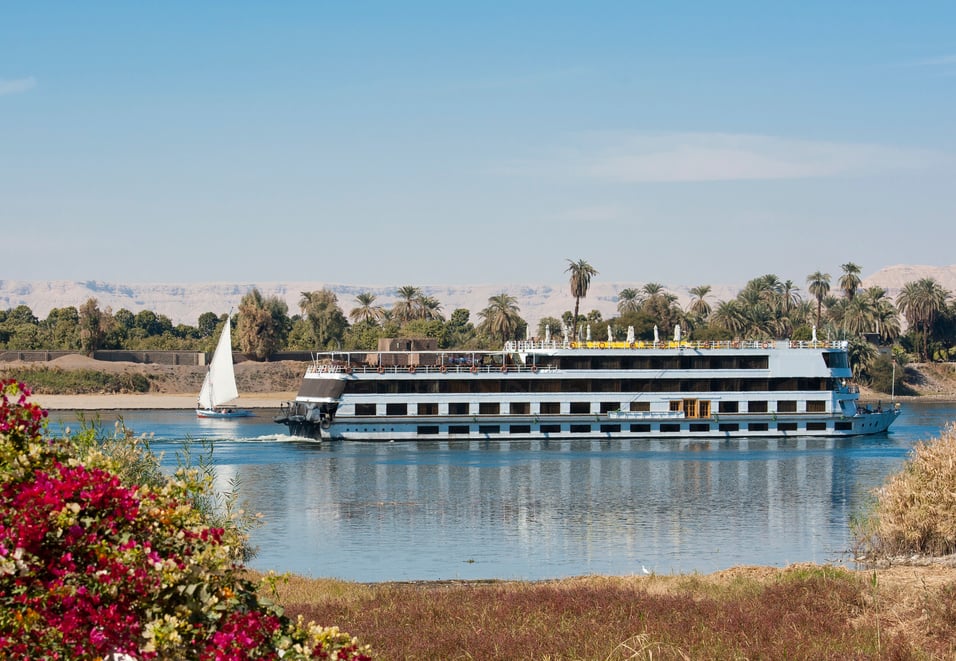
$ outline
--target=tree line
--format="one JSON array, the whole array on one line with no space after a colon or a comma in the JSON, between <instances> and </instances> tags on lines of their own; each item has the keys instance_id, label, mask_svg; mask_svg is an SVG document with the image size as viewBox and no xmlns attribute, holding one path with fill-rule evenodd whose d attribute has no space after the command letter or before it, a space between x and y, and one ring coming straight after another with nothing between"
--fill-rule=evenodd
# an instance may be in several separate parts
<instances>
[{"instance_id":1,"label":"tree line","mask_svg":"<svg viewBox=\"0 0 956 661\"><path fill-rule=\"evenodd\" d=\"M459 307L446 316L440 301L412 285L396 288L396 301L389 307L378 304L375 294L362 292L344 306L330 289L302 292L297 311L291 314L286 303L275 296L263 296L256 288L245 294L230 321L234 326L234 348L263 361L277 352L293 350L375 350L381 337L434 337L441 349L497 349L506 341L527 336L578 339L590 328L602 340L609 330L613 340L624 340L631 327L637 340L652 340L655 327L668 334L679 324L684 339L705 341L738 339L851 340L851 357L858 372L863 377L880 354L874 345L889 346L899 363L906 359L947 361L956 356L956 308L951 293L930 277L906 283L894 302L883 287L862 288L861 267L851 262L842 265L838 277L822 271L813 272L801 284L769 274L750 279L732 300L712 301L709 284L690 288L691 300L682 308L676 295L657 282L648 282L638 289L628 287L618 293L616 316L605 319L600 311L580 312L580 305L599 271L585 260L567 260L566 272L574 307L559 318L545 316L530 332L516 298L503 292L491 297L473 321L471 311ZM195 325L173 324L169 318L156 312L102 309L94 297L79 306L52 309L42 321L25 304L0 312L0 350L76 350L89 354L98 349L211 351L227 314L203 312Z\"/></svg>"}]
</instances>

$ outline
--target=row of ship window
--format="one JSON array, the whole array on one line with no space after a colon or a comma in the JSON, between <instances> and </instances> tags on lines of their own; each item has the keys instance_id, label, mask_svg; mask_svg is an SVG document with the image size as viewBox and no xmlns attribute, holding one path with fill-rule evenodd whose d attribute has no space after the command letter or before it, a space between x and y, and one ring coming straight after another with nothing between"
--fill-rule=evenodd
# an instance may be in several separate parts
<instances>
[{"instance_id":1,"label":"row of ship window","mask_svg":"<svg viewBox=\"0 0 956 661\"><path fill-rule=\"evenodd\" d=\"M359 395L386 394L422 394L554 392L559 393L602 392L613 393L692 392L824 391L835 389L835 379L825 377L775 378L758 377L752 378L626 378L527 378L447 379L418 378L379 380L371 379L348 382L348 393Z\"/></svg>"},{"instance_id":2,"label":"row of ship window","mask_svg":"<svg viewBox=\"0 0 956 661\"><path fill-rule=\"evenodd\" d=\"M410 414L410 406L414 408L414 415L499 415L505 412L505 407L500 402L480 402L474 411L470 402L448 402L447 413L440 412L438 403L421 403L410 405L404 402L385 404L383 414L389 416L402 416ZM620 410L635 412L651 412L650 402L632 402L623 404L619 402L599 402L596 411L592 402L570 402L566 413L579 414L607 413ZM746 402L728 401L717 401L716 412L722 414L747 413L771 413L770 402L763 400ZM675 400L670 402L670 411L683 411L687 417L709 417L711 412L710 400ZM516 415L532 415L531 402L511 402L506 405L506 413ZM562 415L562 402L540 402L536 415ZM355 403L355 416L373 416L381 414L377 403ZM778 400L774 412L780 413L796 413L800 411L797 400ZM826 413L826 401L807 400L801 410L810 413Z\"/></svg>"},{"instance_id":3,"label":"row of ship window","mask_svg":"<svg viewBox=\"0 0 956 661\"><path fill-rule=\"evenodd\" d=\"M560 433L583 434L595 432L608 433L647 433L654 432L679 434L683 433L734 432L744 431L755 432L770 432L770 423L750 423L746 425L735 423L722 423L715 425L704 423L692 423L686 426L676 423L661 423L655 426L644 422L631 424L601 424L597 426L589 424L541 424L536 426L539 433ZM448 425L447 434L469 434L475 431L480 434L502 434L502 425ZM828 427L826 422L809 422L800 426L794 422L777 422L773 428L778 431L826 431ZM514 424L506 427L509 434L530 434L533 426L525 424ZM420 435L434 435L440 433L440 427L436 425L419 425L416 432ZM852 431L852 423L848 421L835 421L833 429L837 431Z\"/></svg>"}]
</instances>

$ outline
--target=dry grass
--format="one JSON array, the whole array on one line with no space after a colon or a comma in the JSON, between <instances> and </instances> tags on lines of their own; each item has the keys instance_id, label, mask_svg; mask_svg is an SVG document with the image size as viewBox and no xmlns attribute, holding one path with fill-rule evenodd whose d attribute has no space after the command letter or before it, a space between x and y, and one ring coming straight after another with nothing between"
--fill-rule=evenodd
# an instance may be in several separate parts
<instances>
[{"instance_id":1,"label":"dry grass","mask_svg":"<svg viewBox=\"0 0 956 661\"><path fill-rule=\"evenodd\" d=\"M950 424L936 440L917 444L901 471L890 478L882 489L877 492L873 510L868 517L857 523L855 531L860 554L871 560L904 555L937 557L956 553L956 426Z\"/></svg>"},{"instance_id":2,"label":"dry grass","mask_svg":"<svg viewBox=\"0 0 956 661\"><path fill-rule=\"evenodd\" d=\"M710 575L627 577L589 577L543 582L441 582L362 584L291 577L277 583L277 598L290 616L301 615L323 624L337 624L373 647L378 658L399 660L534 659L551 661L663 659L956 659L956 569L935 567L896 567L875 572L854 572L828 566L800 565L783 569L739 568Z\"/></svg>"}]
</instances>

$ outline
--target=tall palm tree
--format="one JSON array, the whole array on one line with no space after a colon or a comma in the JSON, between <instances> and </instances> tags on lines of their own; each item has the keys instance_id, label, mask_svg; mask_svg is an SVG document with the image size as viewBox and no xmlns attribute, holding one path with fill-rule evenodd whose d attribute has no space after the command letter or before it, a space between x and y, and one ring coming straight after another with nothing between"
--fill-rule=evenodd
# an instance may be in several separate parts
<instances>
[{"instance_id":1,"label":"tall palm tree","mask_svg":"<svg viewBox=\"0 0 956 661\"><path fill-rule=\"evenodd\" d=\"M400 323L404 323L420 317L419 310L419 302L422 296L422 290L418 287L408 285L399 288L397 292L398 301L392 306L392 315L395 320Z\"/></svg>"},{"instance_id":2,"label":"tall palm tree","mask_svg":"<svg viewBox=\"0 0 956 661\"><path fill-rule=\"evenodd\" d=\"M582 259L576 262L572 260L568 259L569 265L565 272L570 274L570 287L571 295L575 298L574 321L574 332L575 340L577 340L577 329L579 314L579 307L580 299L586 297L590 284L591 278L598 275L598 271L586 261Z\"/></svg>"},{"instance_id":3,"label":"tall palm tree","mask_svg":"<svg viewBox=\"0 0 956 661\"><path fill-rule=\"evenodd\" d=\"M429 321L433 320L444 321L444 317L441 313L441 304L436 297L423 295L417 299L417 303L419 310L420 318Z\"/></svg>"},{"instance_id":4,"label":"tall palm tree","mask_svg":"<svg viewBox=\"0 0 956 661\"><path fill-rule=\"evenodd\" d=\"M928 359L928 336L930 327L936 314L944 309L950 296L950 292L943 288L932 278L923 278L917 281L906 283L897 298L897 306L915 332L922 331L922 346L919 352L924 362Z\"/></svg>"},{"instance_id":5,"label":"tall palm tree","mask_svg":"<svg viewBox=\"0 0 956 661\"><path fill-rule=\"evenodd\" d=\"M871 286L863 292L870 305L874 332L878 332L884 341L896 339L900 335L901 329L898 312L888 297L887 292L884 288L877 286Z\"/></svg>"},{"instance_id":6,"label":"tall palm tree","mask_svg":"<svg viewBox=\"0 0 956 661\"><path fill-rule=\"evenodd\" d=\"M844 308L843 313L842 326L848 336L860 336L874 326L873 308L870 304L866 296L856 296L852 299L848 300Z\"/></svg>"},{"instance_id":7,"label":"tall palm tree","mask_svg":"<svg viewBox=\"0 0 956 661\"><path fill-rule=\"evenodd\" d=\"M817 271L807 277L808 289L809 293L817 300L816 326L820 328L822 304L823 300L829 292L830 288L830 274Z\"/></svg>"},{"instance_id":8,"label":"tall palm tree","mask_svg":"<svg viewBox=\"0 0 956 661\"><path fill-rule=\"evenodd\" d=\"M629 288L625 288L619 292L618 297L617 310L619 315L623 315L635 312L640 308L641 298L640 294L637 289Z\"/></svg>"},{"instance_id":9,"label":"tall palm tree","mask_svg":"<svg viewBox=\"0 0 956 661\"><path fill-rule=\"evenodd\" d=\"M370 323L380 323L384 317L384 309L380 306L374 304L376 296L369 292L362 292L355 297L355 301L359 304L349 312L349 318L355 323L363 322Z\"/></svg>"},{"instance_id":10,"label":"tall palm tree","mask_svg":"<svg viewBox=\"0 0 956 661\"><path fill-rule=\"evenodd\" d=\"M840 288L844 291L845 297L849 300L853 299L857 289L861 286L862 282L860 275L861 271L861 267L851 262L841 265L843 273L839 281Z\"/></svg>"},{"instance_id":11,"label":"tall palm tree","mask_svg":"<svg viewBox=\"0 0 956 661\"><path fill-rule=\"evenodd\" d=\"M652 298L659 295L664 291L664 287L662 284L655 282L648 282L643 286L641 290L644 295L645 299Z\"/></svg>"},{"instance_id":12,"label":"tall palm tree","mask_svg":"<svg viewBox=\"0 0 956 661\"><path fill-rule=\"evenodd\" d=\"M780 302L782 311L785 315L789 315L793 309L797 307L802 300L799 291L799 287L791 280L786 280L782 285Z\"/></svg>"},{"instance_id":13,"label":"tall palm tree","mask_svg":"<svg viewBox=\"0 0 956 661\"><path fill-rule=\"evenodd\" d=\"M705 319L711 313L711 306L705 299L710 292L712 287L708 285L700 285L690 289L689 292L693 297L689 306L689 311L701 319Z\"/></svg>"},{"instance_id":14,"label":"tall palm tree","mask_svg":"<svg viewBox=\"0 0 956 661\"><path fill-rule=\"evenodd\" d=\"M481 330L491 337L499 337L503 343L513 338L524 322L519 313L520 309L517 304L517 299L503 292L488 299L488 306L477 314L483 320L480 326Z\"/></svg>"}]
</instances>

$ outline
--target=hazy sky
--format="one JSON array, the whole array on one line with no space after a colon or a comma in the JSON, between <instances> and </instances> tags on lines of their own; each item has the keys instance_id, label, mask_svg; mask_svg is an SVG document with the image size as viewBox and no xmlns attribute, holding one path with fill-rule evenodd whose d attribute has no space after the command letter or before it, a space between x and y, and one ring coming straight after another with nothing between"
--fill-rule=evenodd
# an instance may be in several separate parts
<instances>
[{"instance_id":1,"label":"hazy sky","mask_svg":"<svg viewBox=\"0 0 956 661\"><path fill-rule=\"evenodd\" d=\"M861 264L864 276L892 264L952 265L956 188L956 10L954 2L475 2L8 2L0 0L0 279L58 279L130 282L248 282L315 281L363 284L564 283L567 259L587 259L605 280L679 284L738 283L767 272L801 283L816 269L837 275L845 261Z\"/></svg>"}]
</instances>

